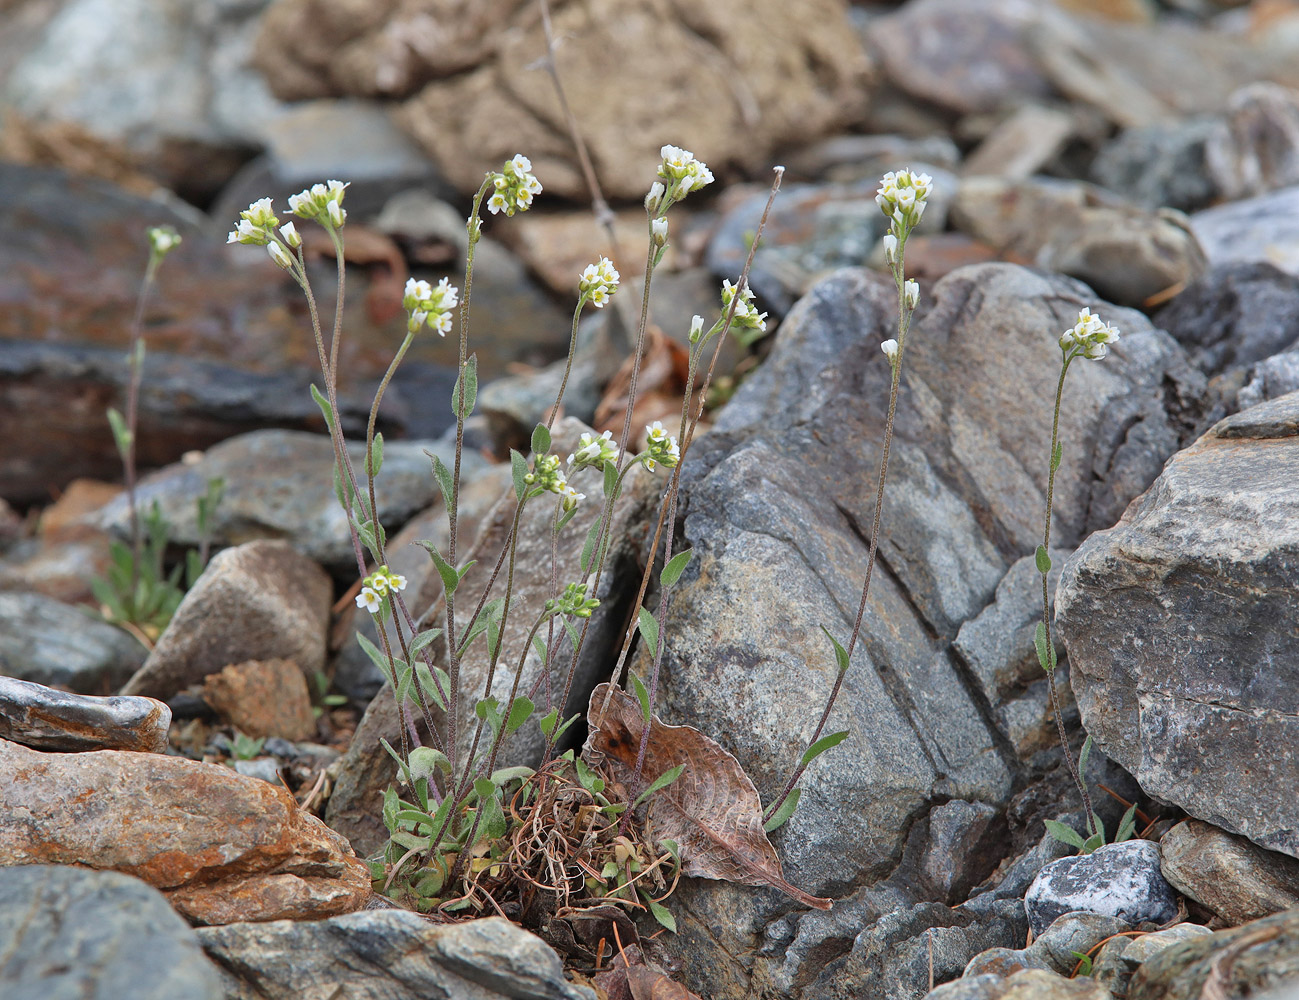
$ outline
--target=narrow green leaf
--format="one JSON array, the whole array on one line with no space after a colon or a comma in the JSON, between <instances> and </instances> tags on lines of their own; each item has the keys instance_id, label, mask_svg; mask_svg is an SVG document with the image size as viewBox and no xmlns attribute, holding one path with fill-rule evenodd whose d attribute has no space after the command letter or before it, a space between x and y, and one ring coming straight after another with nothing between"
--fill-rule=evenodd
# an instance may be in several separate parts
<instances>
[{"instance_id":1,"label":"narrow green leaf","mask_svg":"<svg viewBox=\"0 0 1299 1000\"><path fill-rule=\"evenodd\" d=\"M769 833L777 829L791 818L797 807L801 792L801 788L795 788L772 816L764 825L764 832Z\"/></svg>"},{"instance_id":2,"label":"narrow green leaf","mask_svg":"<svg viewBox=\"0 0 1299 1000\"><path fill-rule=\"evenodd\" d=\"M476 355L470 355L461 373L457 378L452 391L452 413L463 419L467 418L472 411L476 400L477 388L477 368ZM464 395L462 404L461 399L462 381Z\"/></svg>"},{"instance_id":3,"label":"narrow green leaf","mask_svg":"<svg viewBox=\"0 0 1299 1000\"><path fill-rule=\"evenodd\" d=\"M579 507L574 507L570 510L563 512L556 524L554 530L557 535L569 523L578 512Z\"/></svg>"},{"instance_id":4,"label":"narrow green leaf","mask_svg":"<svg viewBox=\"0 0 1299 1000\"><path fill-rule=\"evenodd\" d=\"M1084 839L1074 830L1065 824L1055 820L1045 820L1044 824L1049 835L1056 840L1081 850L1084 846Z\"/></svg>"},{"instance_id":5,"label":"narrow green leaf","mask_svg":"<svg viewBox=\"0 0 1299 1000\"><path fill-rule=\"evenodd\" d=\"M665 565L660 574L660 584L665 587L670 587L676 584L690 560L692 555L692 549L688 549L677 554Z\"/></svg>"},{"instance_id":6,"label":"narrow green leaf","mask_svg":"<svg viewBox=\"0 0 1299 1000\"><path fill-rule=\"evenodd\" d=\"M425 548L434 562L438 573L443 583L444 591L449 594L453 594L457 588L460 578L454 567L447 562L440 552L435 542L431 540L424 540L417 543Z\"/></svg>"},{"instance_id":7,"label":"narrow green leaf","mask_svg":"<svg viewBox=\"0 0 1299 1000\"><path fill-rule=\"evenodd\" d=\"M412 656L417 654L434 641L441 635L443 630L440 628L432 628L420 632L416 634L409 644L409 651Z\"/></svg>"},{"instance_id":8,"label":"narrow green leaf","mask_svg":"<svg viewBox=\"0 0 1299 1000\"><path fill-rule=\"evenodd\" d=\"M381 737L380 740L382 746L396 762L403 780L409 785L413 783L411 773L407 765L391 746L386 739ZM385 820L387 811L386 795L385 798ZM396 798L394 791L394 799Z\"/></svg>"},{"instance_id":9,"label":"narrow green leaf","mask_svg":"<svg viewBox=\"0 0 1299 1000\"><path fill-rule=\"evenodd\" d=\"M675 919L671 912L663 905L651 899L646 899L647 906L656 921L670 932L675 934L677 931L677 927Z\"/></svg>"},{"instance_id":10,"label":"narrow green leaf","mask_svg":"<svg viewBox=\"0 0 1299 1000\"><path fill-rule=\"evenodd\" d=\"M589 528L580 558L580 565L583 575L589 571L596 544L602 525L601 519L596 519Z\"/></svg>"},{"instance_id":11,"label":"narrow green leaf","mask_svg":"<svg viewBox=\"0 0 1299 1000\"><path fill-rule=\"evenodd\" d=\"M438 483L445 505L449 505L451 499L454 494L452 473L445 465L437 454L426 451L425 454L431 458L433 474Z\"/></svg>"},{"instance_id":12,"label":"narrow green leaf","mask_svg":"<svg viewBox=\"0 0 1299 1000\"><path fill-rule=\"evenodd\" d=\"M613 462L605 464L603 472L604 473L603 484L603 493L606 498L612 497L617 487L618 471Z\"/></svg>"},{"instance_id":13,"label":"narrow green leaf","mask_svg":"<svg viewBox=\"0 0 1299 1000\"><path fill-rule=\"evenodd\" d=\"M1097 833L1088 838L1084 843L1082 847L1083 854L1088 854L1092 853L1100 847L1105 845L1105 841L1103 833Z\"/></svg>"},{"instance_id":14,"label":"narrow green leaf","mask_svg":"<svg viewBox=\"0 0 1299 1000\"><path fill-rule=\"evenodd\" d=\"M1093 747L1093 740L1092 735L1088 734L1081 749L1079 757L1078 768L1079 775L1085 782L1088 761Z\"/></svg>"},{"instance_id":15,"label":"narrow green leaf","mask_svg":"<svg viewBox=\"0 0 1299 1000\"><path fill-rule=\"evenodd\" d=\"M1058 470L1061 464L1062 456L1062 442L1057 442L1054 447L1051 459L1051 467L1053 471Z\"/></svg>"},{"instance_id":16,"label":"narrow green leaf","mask_svg":"<svg viewBox=\"0 0 1299 1000\"><path fill-rule=\"evenodd\" d=\"M529 467L527 461L517 450L511 448L510 453L512 480L517 500L522 501L527 487L525 479L529 472Z\"/></svg>"},{"instance_id":17,"label":"narrow green leaf","mask_svg":"<svg viewBox=\"0 0 1299 1000\"><path fill-rule=\"evenodd\" d=\"M1078 976L1087 977L1091 977L1093 966L1093 961L1091 957L1085 953L1071 950L1070 954L1079 960L1079 965L1077 973Z\"/></svg>"},{"instance_id":18,"label":"narrow green leaf","mask_svg":"<svg viewBox=\"0 0 1299 1000\"><path fill-rule=\"evenodd\" d=\"M511 705L506 722L506 735L512 734L520 728L532 714L535 706L526 696L518 696Z\"/></svg>"},{"instance_id":19,"label":"narrow green leaf","mask_svg":"<svg viewBox=\"0 0 1299 1000\"><path fill-rule=\"evenodd\" d=\"M841 731L823 737L810 746L805 752L801 760L801 765L806 765L822 753L838 745L849 735L849 731Z\"/></svg>"},{"instance_id":20,"label":"narrow green leaf","mask_svg":"<svg viewBox=\"0 0 1299 1000\"><path fill-rule=\"evenodd\" d=\"M1039 544L1036 550L1035 557L1036 565L1038 572L1044 575L1048 574L1052 566L1052 562L1047 551L1043 546Z\"/></svg>"},{"instance_id":21,"label":"narrow green leaf","mask_svg":"<svg viewBox=\"0 0 1299 1000\"><path fill-rule=\"evenodd\" d=\"M1135 834L1135 819L1136 803L1133 803L1125 812L1121 819L1115 835L1114 843L1122 843L1131 839Z\"/></svg>"},{"instance_id":22,"label":"narrow green leaf","mask_svg":"<svg viewBox=\"0 0 1299 1000\"><path fill-rule=\"evenodd\" d=\"M359 644L365 653L378 668L383 676L391 683L393 682L393 668L385 654L376 647L362 632L358 631L356 637Z\"/></svg>"},{"instance_id":23,"label":"narrow green leaf","mask_svg":"<svg viewBox=\"0 0 1299 1000\"><path fill-rule=\"evenodd\" d=\"M558 720L558 709L553 709L538 720L538 724L541 731L548 739L550 737Z\"/></svg>"},{"instance_id":24,"label":"narrow green leaf","mask_svg":"<svg viewBox=\"0 0 1299 1000\"><path fill-rule=\"evenodd\" d=\"M649 694L644 684L641 680L638 675L633 672L629 672L629 678L633 686L634 692L641 706L644 722L648 724L651 717L651 708Z\"/></svg>"},{"instance_id":25,"label":"narrow green leaf","mask_svg":"<svg viewBox=\"0 0 1299 1000\"><path fill-rule=\"evenodd\" d=\"M518 765L496 769L489 777L494 785L500 788L515 780L524 781L536 773L534 769L526 766Z\"/></svg>"},{"instance_id":26,"label":"narrow green leaf","mask_svg":"<svg viewBox=\"0 0 1299 1000\"><path fill-rule=\"evenodd\" d=\"M447 757L441 752L432 747L420 746L412 749L410 753L409 768L409 773L417 779L422 778L431 779L437 769L447 775L451 775L451 766Z\"/></svg>"},{"instance_id":27,"label":"narrow green leaf","mask_svg":"<svg viewBox=\"0 0 1299 1000\"><path fill-rule=\"evenodd\" d=\"M534 635L532 640L533 648L541 662L543 668L548 659L548 652L545 641L538 635Z\"/></svg>"},{"instance_id":28,"label":"narrow green leaf","mask_svg":"<svg viewBox=\"0 0 1299 1000\"><path fill-rule=\"evenodd\" d=\"M416 661L414 668L415 675L420 689L426 699L432 702L440 709L445 710L447 706L435 683L433 675L428 666L423 661ZM449 679L444 670L434 667L442 684L442 690L446 691L449 686Z\"/></svg>"},{"instance_id":29,"label":"narrow green leaf","mask_svg":"<svg viewBox=\"0 0 1299 1000\"><path fill-rule=\"evenodd\" d=\"M1039 621L1035 631L1034 644L1039 662L1043 670L1049 674L1053 672L1055 665L1054 648L1049 648L1046 638L1045 624Z\"/></svg>"},{"instance_id":30,"label":"narrow green leaf","mask_svg":"<svg viewBox=\"0 0 1299 1000\"><path fill-rule=\"evenodd\" d=\"M640 794L632 804L633 809L639 807L647 798L676 781L684 770L686 765L682 764L665 771Z\"/></svg>"},{"instance_id":31,"label":"narrow green leaf","mask_svg":"<svg viewBox=\"0 0 1299 1000\"><path fill-rule=\"evenodd\" d=\"M534 456L540 456L548 453L551 443L551 435L549 430L544 423L538 423L534 429L531 439L531 450Z\"/></svg>"},{"instance_id":32,"label":"narrow green leaf","mask_svg":"<svg viewBox=\"0 0 1299 1000\"><path fill-rule=\"evenodd\" d=\"M381 432L375 432L366 466L367 475L372 479L378 475L383 462L384 446L384 440Z\"/></svg>"},{"instance_id":33,"label":"narrow green leaf","mask_svg":"<svg viewBox=\"0 0 1299 1000\"><path fill-rule=\"evenodd\" d=\"M659 636L659 626L657 621L647 609L640 607L638 611L638 626L647 643L650 655L657 655Z\"/></svg>"},{"instance_id":34,"label":"narrow green leaf","mask_svg":"<svg viewBox=\"0 0 1299 1000\"><path fill-rule=\"evenodd\" d=\"M847 651L837 639L822 625L822 630L832 643L834 649L837 666L840 673L846 672L849 666L849 657Z\"/></svg>"},{"instance_id":35,"label":"narrow green leaf","mask_svg":"<svg viewBox=\"0 0 1299 1000\"><path fill-rule=\"evenodd\" d=\"M313 383L310 387L310 392L313 399L320 409L328 428L332 433L334 427L333 410L328 400Z\"/></svg>"},{"instance_id":36,"label":"narrow green leaf","mask_svg":"<svg viewBox=\"0 0 1299 1000\"><path fill-rule=\"evenodd\" d=\"M111 406L107 411L107 416L119 455L125 460L131 446L132 435L121 413Z\"/></svg>"}]
</instances>

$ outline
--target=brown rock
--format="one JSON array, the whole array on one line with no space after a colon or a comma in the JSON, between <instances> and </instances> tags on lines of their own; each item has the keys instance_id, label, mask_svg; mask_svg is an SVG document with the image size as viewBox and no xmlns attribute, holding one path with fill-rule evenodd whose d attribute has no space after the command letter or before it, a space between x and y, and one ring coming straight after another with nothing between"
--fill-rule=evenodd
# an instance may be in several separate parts
<instances>
[{"instance_id":1,"label":"brown rock","mask_svg":"<svg viewBox=\"0 0 1299 1000\"><path fill-rule=\"evenodd\" d=\"M39 753L0 739L0 787L6 788L6 809L0 816L0 864L69 864L133 874L165 892L182 914L195 923L217 923L226 920L314 919L351 911L363 906L369 894L369 873L340 836L299 808L287 790L219 766L173 757L122 751L98 751L72 755Z\"/></svg>"},{"instance_id":2,"label":"brown rock","mask_svg":"<svg viewBox=\"0 0 1299 1000\"><path fill-rule=\"evenodd\" d=\"M643 276L648 229L645 211L637 209L618 212L615 217L616 250L608 245L608 233L594 219L589 210L554 213L528 213L516 219L507 238L513 242L513 248L552 291L576 302L578 279L585 266L596 261L601 254L613 259L624 283ZM677 253L671 242L660 266L667 271L675 270Z\"/></svg>"},{"instance_id":3,"label":"brown rock","mask_svg":"<svg viewBox=\"0 0 1299 1000\"><path fill-rule=\"evenodd\" d=\"M316 724L305 676L295 662L284 658L261 661L250 661L225 667L220 673L209 676L204 682L202 697L225 720L250 737L281 737L291 740L307 740L316 734Z\"/></svg>"},{"instance_id":4,"label":"brown rock","mask_svg":"<svg viewBox=\"0 0 1299 1000\"><path fill-rule=\"evenodd\" d=\"M51 543L95 537L101 534L85 522L85 516L99 509L123 491L117 484L82 478L69 483L55 503L42 512L38 532L43 541Z\"/></svg>"},{"instance_id":5,"label":"brown rock","mask_svg":"<svg viewBox=\"0 0 1299 1000\"><path fill-rule=\"evenodd\" d=\"M324 570L283 541L260 540L228 549L214 556L203 575L185 597L172 620L142 668L133 676L121 693L166 698L235 662L281 658L295 661L307 674L323 668L332 589Z\"/></svg>"},{"instance_id":6,"label":"brown rock","mask_svg":"<svg viewBox=\"0 0 1299 1000\"><path fill-rule=\"evenodd\" d=\"M1202 821L1191 819L1174 826L1160 841L1161 867L1165 877L1176 889L1215 912L1231 927L1299 905L1299 860L1260 848L1242 837L1233 835Z\"/></svg>"},{"instance_id":7,"label":"brown rock","mask_svg":"<svg viewBox=\"0 0 1299 1000\"><path fill-rule=\"evenodd\" d=\"M0 675L0 737L37 749L81 752L108 749L163 753L167 749L171 710L166 704L149 698L122 696L105 697L68 693L38 683Z\"/></svg>"},{"instance_id":8,"label":"brown rock","mask_svg":"<svg viewBox=\"0 0 1299 1000\"><path fill-rule=\"evenodd\" d=\"M706 4L678 4L668 0L607 0L597 5L569 4L553 11L554 33L564 41L558 55L560 74L607 196L640 199L648 189L664 142L689 148L715 169L732 165L759 169L777 147L807 143L860 116L866 105L869 64L841 0L810 0L795 6L776 0L719 0ZM428 85L402 108L400 119L453 183L468 192L477 189L485 172L520 150L531 158L541 183L552 193L579 199L587 196L552 84L536 63L547 50L534 5L528 4L492 31L500 41L492 57L473 71Z\"/></svg>"}]
</instances>

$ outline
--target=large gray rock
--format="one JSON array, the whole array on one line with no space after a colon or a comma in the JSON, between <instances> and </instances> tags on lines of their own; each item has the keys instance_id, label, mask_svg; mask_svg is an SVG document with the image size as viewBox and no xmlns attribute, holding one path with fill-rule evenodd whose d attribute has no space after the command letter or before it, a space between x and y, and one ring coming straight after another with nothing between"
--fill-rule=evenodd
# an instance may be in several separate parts
<instances>
[{"instance_id":1,"label":"large gray rock","mask_svg":"<svg viewBox=\"0 0 1299 1000\"><path fill-rule=\"evenodd\" d=\"M193 931L158 890L135 878L121 873L55 865L25 865L0 868L0 993L8 1000L172 1000L225 1000L219 972L204 955Z\"/></svg>"},{"instance_id":2,"label":"large gray rock","mask_svg":"<svg viewBox=\"0 0 1299 1000\"><path fill-rule=\"evenodd\" d=\"M1044 867L1026 893L1025 906L1033 933L1041 933L1061 915L1075 911L1085 911L1119 918L1133 924L1145 922L1166 923L1177 915L1175 892L1161 874L1158 845L1151 841L1134 840L1103 846L1090 854L1059 859Z\"/></svg>"},{"instance_id":3,"label":"large gray rock","mask_svg":"<svg viewBox=\"0 0 1299 1000\"><path fill-rule=\"evenodd\" d=\"M975 956L964 969L964 977L975 977L990 973L1007 977L1023 969L1038 969L1070 976L1078 964L1077 953L1086 954L1103 941L1131 929L1130 923L1115 916L1085 911L1066 911L1050 921L1048 926L1034 928L1036 936L1030 944L1022 948L994 948Z\"/></svg>"},{"instance_id":4,"label":"large gray rock","mask_svg":"<svg viewBox=\"0 0 1299 1000\"><path fill-rule=\"evenodd\" d=\"M210 532L214 545L235 545L257 539L283 539L328 569L355 574L356 564L346 516L333 491L333 448L328 436L294 431L264 430L238 436L213 447L196 464L176 464L144 478L137 489L137 503L147 508L156 501L172 527L172 542L197 546L196 500L206 493L209 479L224 479L226 492L211 519ZM436 453L450 466L453 456L451 445L441 441L395 441L385 444L383 463L375 482L379 518L391 535L407 519L433 502L438 492L426 450ZM98 519L105 525L121 532L127 522L126 500L121 499L106 506ZM465 478L472 478L485 463L482 457L467 451L463 466ZM353 466L363 484L364 443L349 444Z\"/></svg>"},{"instance_id":5,"label":"large gray rock","mask_svg":"<svg viewBox=\"0 0 1299 1000\"><path fill-rule=\"evenodd\" d=\"M1163 950L1193 938L1211 934L1210 929L1202 925L1183 922L1166 929L1134 937L1114 937L1094 954L1093 977L1117 998L1126 997L1132 974L1145 962Z\"/></svg>"},{"instance_id":6,"label":"large gray rock","mask_svg":"<svg viewBox=\"0 0 1299 1000\"><path fill-rule=\"evenodd\" d=\"M1206 144L1218 125L1216 118L1197 117L1175 121L1167 121L1126 129L1100 149L1090 168L1090 180L1152 211L1164 207L1190 212L1206 207L1218 192L1206 166Z\"/></svg>"},{"instance_id":7,"label":"large gray rock","mask_svg":"<svg viewBox=\"0 0 1299 1000\"><path fill-rule=\"evenodd\" d=\"M1190 217L1191 228L1211 265L1263 261L1291 274L1299 274L1299 186L1292 186L1244 200L1224 203L1195 213Z\"/></svg>"},{"instance_id":8,"label":"large gray rock","mask_svg":"<svg viewBox=\"0 0 1299 1000\"><path fill-rule=\"evenodd\" d=\"M86 612L37 593L0 593L0 674L41 684L63 687L85 694L108 694L122 685L144 662L147 652L140 643L123 631L92 617Z\"/></svg>"},{"instance_id":9,"label":"large gray rock","mask_svg":"<svg viewBox=\"0 0 1299 1000\"><path fill-rule=\"evenodd\" d=\"M1102 985L1086 977L1071 979L1055 973L1038 969L1026 969L1004 978L995 974L981 974L942 985L926 995L926 1000L1113 1000L1112 994Z\"/></svg>"},{"instance_id":10,"label":"large gray rock","mask_svg":"<svg viewBox=\"0 0 1299 1000\"><path fill-rule=\"evenodd\" d=\"M1103 751L1137 778L1145 792L1262 846L1299 857L1299 804L1294 795L1296 765L1285 749L1299 739L1299 650L1294 631L1278 626L1299 616L1299 496L1293 487L1299 472L1299 394L1290 394L1225 419L1170 462L1152 489L1127 511L1118 526L1092 535L1067 563L1057 595L1057 620L1069 652L1073 685L1085 725Z\"/></svg>"},{"instance_id":11,"label":"large gray rock","mask_svg":"<svg viewBox=\"0 0 1299 1000\"><path fill-rule=\"evenodd\" d=\"M1224 118L1209 140L1206 150L1207 166L1225 200L1238 200L1299 183L1299 92L1270 83L1259 83L1244 88L1231 96Z\"/></svg>"},{"instance_id":12,"label":"large gray rock","mask_svg":"<svg viewBox=\"0 0 1299 1000\"><path fill-rule=\"evenodd\" d=\"M284 542L264 540L246 543L218 553L185 597L147 660L123 689L124 694L168 698L230 665L252 660L291 659L308 676L324 667L332 588L329 580L319 566Z\"/></svg>"},{"instance_id":13,"label":"large gray rock","mask_svg":"<svg viewBox=\"0 0 1299 1000\"><path fill-rule=\"evenodd\" d=\"M1299 905L1299 861L1287 855L1263 850L1241 837L1231 835L1198 820L1187 820L1173 827L1160 839L1161 869L1170 883L1182 893L1216 913L1229 925L1233 926Z\"/></svg>"},{"instance_id":14,"label":"large gray rock","mask_svg":"<svg viewBox=\"0 0 1299 1000\"><path fill-rule=\"evenodd\" d=\"M592 990L567 983L559 957L539 938L496 916L457 924L439 924L410 911L380 908L313 922L236 923L197 931L203 947L222 970L226 1000L292 1000L315 995L323 983L352 1000L422 1000L429 997L453 997L460 1000L595 1000Z\"/></svg>"},{"instance_id":15,"label":"large gray rock","mask_svg":"<svg viewBox=\"0 0 1299 1000\"><path fill-rule=\"evenodd\" d=\"M100 697L65 693L36 683L0 676L0 737L36 749L71 751L114 749L163 753L167 748L171 711L167 705L150 698L119 696Z\"/></svg>"},{"instance_id":16,"label":"large gray rock","mask_svg":"<svg viewBox=\"0 0 1299 1000\"><path fill-rule=\"evenodd\" d=\"M940 282L910 335L877 567L860 643L827 730L851 729L852 738L808 768L800 809L777 837L787 879L822 896L876 882L896 868L908 828L932 806L953 798L996 805L1009 799L1018 756L984 712L950 646L960 626L987 606L1010 565L1037 545L1045 499L1050 407L1058 371L1057 336L1094 298L1078 283L1004 264L961 269ZM683 546L695 555L669 600L659 714L667 721L697 726L735 754L766 800L776 795L805 746L836 677L833 654L820 625L846 642L857 606L865 564L889 374L878 344L892 334L897 300L888 280L864 271L841 271L816 286L786 317L768 361L746 383L687 462ZM1163 402L1163 378L1186 387L1198 384L1175 343L1136 313L1100 307L1125 333L1111 359L1074 370L1063 408L1065 459L1056 482L1055 539L1068 547L1147 486L1179 440ZM728 947L742 952L783 904L768 893L737 912L731 893L700 887L681 923L683 955L722 925ZM703 995L744 994L747 972L695 962L689 986ZM758 982L766 961L759 958L751 975Z\"/></svg>"}]
</instances>

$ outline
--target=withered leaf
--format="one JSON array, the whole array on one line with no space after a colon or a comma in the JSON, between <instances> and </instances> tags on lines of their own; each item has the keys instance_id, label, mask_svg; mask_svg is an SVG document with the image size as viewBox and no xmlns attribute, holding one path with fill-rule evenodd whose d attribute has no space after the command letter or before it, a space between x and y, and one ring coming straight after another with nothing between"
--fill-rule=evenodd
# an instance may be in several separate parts
<instances>
[{"instance_id":1,"label":"withered leaf","mask_svg":"<svg viewBox=\"0 0 1299 1000\"><path fill-rule=\"evenodd\" d=\"M828 910L834 901L810 895L785 881L778 858L763 829L762 808L756 789L735 758L692 726L666 726L656 715L652 716L641 785L646 786L672 767L686 764L681 777L649 798L647 818L655 838L675 840L680 848L683 874L739 883L775 887L807 906ZM606 683L598 686L592 694L587 718L592 731L582 753L592 766L603 763L610 776L631 794L641 790L630 788L643 727L642 709L635 697Z\"/></svg>"},{"instance_id":2,"label":"withered leaf","mask_svg":"<svg viewBox=\"0 0 1299 1000\"><path fill-rule=\"evenodd\" d=\"M703 1000L699 996L665 975L642 965L626 968L626 978L633 1000Z\"/></svg>"}]
</instances>

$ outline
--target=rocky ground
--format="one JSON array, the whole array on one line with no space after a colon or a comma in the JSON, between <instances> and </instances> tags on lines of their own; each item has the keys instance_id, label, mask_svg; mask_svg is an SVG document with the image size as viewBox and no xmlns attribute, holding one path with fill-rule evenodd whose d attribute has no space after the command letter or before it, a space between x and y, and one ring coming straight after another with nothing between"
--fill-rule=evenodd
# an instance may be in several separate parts
<instances>
[{"instance_id":1,"label":"rocky ground","mask_svg":"<svg viewBox=\"0 0 1299 1000\"><path fill-rule=\"evenodd\" d=\"M544 30L532 2L263 0L182 11L160 1L19 0L0 9L0 669L0 997L8 998L566 998L675 996L664 982L600 980L581 930L567 951L498 915L446 924L394 907L373 891L364 859L385 841L381 799L396 770L378 740L401 737L390 691L355 639L376 629L352 604L356 565L332 484L333 451L309 392L315 353L298 289L265 258L223 245L239 208L331 176L350 180L341 424L354 441L400 334L405 279L460 274L466 206L484 171L522 150L547 189L532 213L488 223L475 272L473 334L484 380L465 458L460 537L490 566L509 526L509 462L554 398L581 266L610 252L635 298L645 193L665 141L695 150L719 181L683 206L649 296L655 333L638 418L679 412L690 315L716 315L718 283L739 273L776 162L787 177L750 275L772 335L722 354L717 408L685 464L676 543L695 555L667 605L660 717L704 731L734 755L769 802L812 735L837 671L821 629L849 633L865 569L890 375L879 345L896 334L897 294L883 267L875 189L882 172L908 165L931 173L936 191L906 257L922 293L907 352L875 575L861 643L828 727L852 735L806 770L799 811L772 837L790 883L835 905L809 911L776 890L686 878L670 899L676 934L639 922L645 955L692 994L717 1000L1240 998L1299 989L1299 146L1299 5L1288 0L976 0L555 3L560 71L614 213L617 247L598 228L544 64ZM150 301L140 420L141 501L167 515L174 556L204 540L194 503L218 476L226 491L208 526L214 556L161 635L129 634L86 613L129 518L105 408L122 404L146 226L164 222L183 233ZM416 614L438 604L442 582L416 539L445 539L447 519L425 452L450 460L452 345L419 339L378 415L387 443L377 505ZM1045 834L1045 819L1083 828L1033 644L1057 338L1087 306L1123 331L1108 360L1073 366L1064 398L1051 551L1063 712L1074 754L1092 736L1089 784L1108 831L1134 803L1138 838L1084 855ZM657 490L647 475L629 483L569 711L583 711L631 621ZM584 322L557 442L622 424L621 366L635 334L613 308ZM518 621L529 621L550 594L547 580L520 583ZM522 563L550 559L541 519L523 525ZM330 287L331 249L307 244L319 287Z\"/></svg>"}]
</instances>

